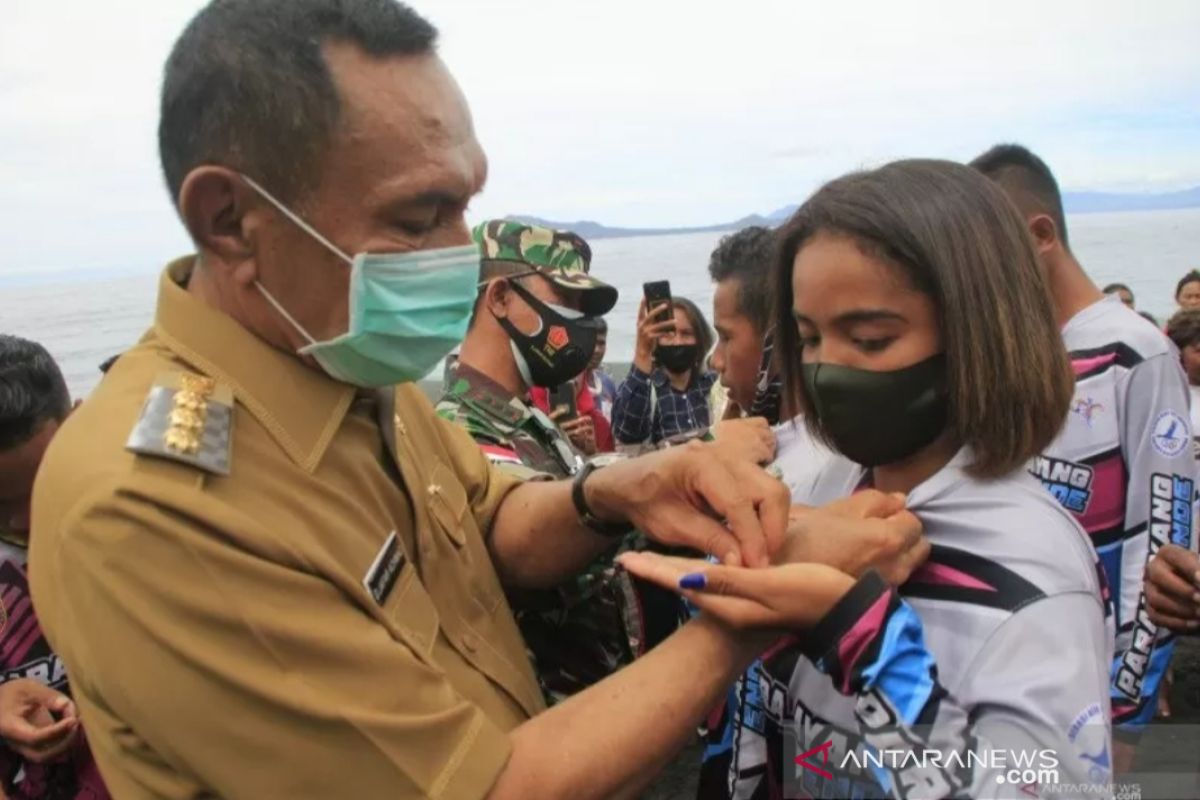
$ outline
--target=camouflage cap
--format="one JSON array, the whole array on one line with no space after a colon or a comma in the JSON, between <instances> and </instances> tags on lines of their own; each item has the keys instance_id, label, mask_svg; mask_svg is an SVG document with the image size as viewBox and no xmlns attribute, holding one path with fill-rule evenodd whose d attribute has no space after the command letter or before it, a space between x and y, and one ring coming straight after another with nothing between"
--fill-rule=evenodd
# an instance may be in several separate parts
<instances>
[{"instance_id":1,"label":"camouflage cap","mask_svg":"<svg viewBox=\"0 0 1200 800\"><path fill-rule=\"evenodd\" d=\"M589 275L591 249L583 238L571 232L508 220L488 220L477 225L473 231L473 239L479 245L483 261L508 261L526 265L564 289L581 292L581 311L592 316L600 316L611 310L619 296L616 288Z\"/></svg>"}]
</instances>

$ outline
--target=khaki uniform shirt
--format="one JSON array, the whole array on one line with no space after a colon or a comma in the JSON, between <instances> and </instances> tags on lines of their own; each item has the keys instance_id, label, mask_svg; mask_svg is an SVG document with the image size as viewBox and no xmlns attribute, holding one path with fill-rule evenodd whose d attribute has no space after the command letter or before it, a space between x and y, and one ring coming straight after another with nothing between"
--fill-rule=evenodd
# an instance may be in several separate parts
<instances>
[{"instance_id":1,"label":"khaki uniform shirt","mask_svg":"<svg viewBox=\"0 0 1200 800\"><path fill-rule=\"evenodd\" d=\"M137 346L119 359L99 387L63 427L48 452L35 489L31 576L41 624L66 663L91 745L115 798L476 798L486 794L510 755L508 732L545 707L484 541L499 503L518 482L493 470L466 433L440 420L413 384L379 396L338 383L270 346L185 291L192 259L173 263L161 281L155 325ZM172 394L186 375L209 377L202 448L188 459L165 443L186 431L195 396Z\"/></svg>"}]
</instances>

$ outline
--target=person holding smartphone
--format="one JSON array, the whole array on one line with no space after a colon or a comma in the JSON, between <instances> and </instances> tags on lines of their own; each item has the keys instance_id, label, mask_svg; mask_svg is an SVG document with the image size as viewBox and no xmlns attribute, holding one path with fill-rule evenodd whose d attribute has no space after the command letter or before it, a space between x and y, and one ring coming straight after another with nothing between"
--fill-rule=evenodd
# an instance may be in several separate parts
<instances>
[{"instance_id":1,"label":"person holding smartphone","mask_svg":"<svg viewBox=\"0 0 1200 800\"><path fill-rule=\"evenodd\" d=\"M648 443L656 445L669 438L706 431L712 423L708 397L718 375L704 367L704 361L713 344L713 334L702 312L692 301L675 297L656 303L649 309L645 297L639 308L635 357L628 375L617 388L612 417L613 432L617 443L627 445Z\"/></svg>"}]
</instances>

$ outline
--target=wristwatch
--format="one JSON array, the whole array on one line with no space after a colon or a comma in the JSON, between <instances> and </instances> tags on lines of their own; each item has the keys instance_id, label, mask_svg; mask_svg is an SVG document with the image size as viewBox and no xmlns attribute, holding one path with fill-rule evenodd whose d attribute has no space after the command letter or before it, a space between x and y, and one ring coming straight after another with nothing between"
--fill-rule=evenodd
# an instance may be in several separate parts
<instances>
[{"instance_id":1,"label":"wristwatch","mask_svg":"<svg viewBox=\"0 0 1200 800\"><path fill-rule=\"evenodd\" d=\"M586 502L584 491L584 484L590 474L598 468L596 464L589 462L574 477L571 494L573 503L582 523L590 530L603 536L614 538L626 535L634 530L634 526L628 522L606 522L596 517Z\"/></svg>"}]
</instances>

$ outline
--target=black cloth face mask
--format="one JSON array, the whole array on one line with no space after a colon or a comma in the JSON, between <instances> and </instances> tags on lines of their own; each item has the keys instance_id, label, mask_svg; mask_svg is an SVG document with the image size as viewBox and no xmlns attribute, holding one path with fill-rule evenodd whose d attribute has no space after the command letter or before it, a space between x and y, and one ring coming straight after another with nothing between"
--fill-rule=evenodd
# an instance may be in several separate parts
<instances>
[{"instance_id":1,"label":"black cloth face mask","mask_svg":"<svg viewBox=\"0 0 1200 800\"><path fill-rule=\"evenodd\" d=\"M945 429L948 418L945 355L940 353L903 369L891 371L873 371L823 363L802 364L804 385L818 423L838 452L866 468L902 461L933 442Z\"/></svg>"},{"instance_id":2,"label":"black cloth face mask","mask_svg":"<svg viewBox=\"0 0 1200 800\"><path fill-rule=\"evenodd\" d=\"M599 328L597 319L572 310L546 304L515 280L508 284L539 316L539 328L533 335L522 333L508 319L496 317L499 324L508 333L522 376L530 385L549 388L570 381L586 369L594 353Z\"/></svg>"},{"instance_id":3,"label":"black cloth face mask","mask_svg":"<svg viewBox=\"0 0 1200 800\"><path fill-rule=\"evenodd\" d=\"M698 345L694 344L657 345L654 354L655 359L668 371L677 374L681 374L694 366L696 358Z\"/></svg>"}]
</instances>

